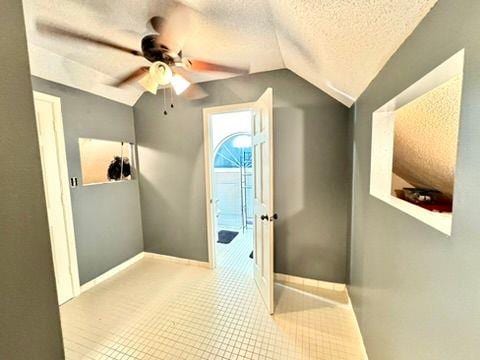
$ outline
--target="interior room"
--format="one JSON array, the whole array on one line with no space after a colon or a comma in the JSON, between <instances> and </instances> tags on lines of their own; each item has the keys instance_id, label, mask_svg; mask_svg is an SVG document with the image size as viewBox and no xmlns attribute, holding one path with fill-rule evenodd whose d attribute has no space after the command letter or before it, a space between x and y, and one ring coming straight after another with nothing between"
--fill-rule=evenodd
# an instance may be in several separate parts
<instances>
[{"instance_id":1,"label":"interior room","mask_svg":"<svg viewBox=\"0 0 480 360\"><path fill-rule=\"evenodd\" d=\"M479 124L480 70L480 2L471 0L332 1L100 0L4 0L0 14L2 81L0 87L2 175L0 179L0 253L4 256L0 264L0 359L16 360L137 359L175 359L470 360L478 359L480 322L480 209Z\"/></svg>"}]
</instances>

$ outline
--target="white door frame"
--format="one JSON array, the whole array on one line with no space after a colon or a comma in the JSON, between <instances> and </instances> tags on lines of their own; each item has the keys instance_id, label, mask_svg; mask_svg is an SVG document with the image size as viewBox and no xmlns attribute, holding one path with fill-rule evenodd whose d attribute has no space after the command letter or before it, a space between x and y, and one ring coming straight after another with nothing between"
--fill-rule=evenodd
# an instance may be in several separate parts
<instances>
[{"instance_id":1,"label":"white door frame","mask_svg":"<svg viewBox=\"0 0 480 360\"><path fill-rule=\"evenodd\" d=\"M203 115L204 139L204 158L205 168L206 200L207 228L208 257L209 267L212 269L216 267L215 240L215 215L213 212L213 159L214 148L213 150L211 140L212 134L211 117L213 114L217 114L237 112L249 110L254 110L255 102L248 102L246 103L233 104L213 107L203 108Z\"/></svg>"},{"instance_id":2,"label":"white door frame","mask_svg":"<svg viewBox=\"0 0 480 360\"><path fill-rule=\"evenodd\" d=\"M52 105L54 116L54 123L58 154L59 158L59 169L61 176L60 180L62 189L62 205L66 223L67 239L69 258L69 265L72 282L73 295L75 297L80 294L80 283L77 256L74 230L74 226L71 201L69 179L67 163L62 114L61 105L61 99L58 97L36 91L33 91L34 99L50 103Z\"/></svg>"}]
</instances>

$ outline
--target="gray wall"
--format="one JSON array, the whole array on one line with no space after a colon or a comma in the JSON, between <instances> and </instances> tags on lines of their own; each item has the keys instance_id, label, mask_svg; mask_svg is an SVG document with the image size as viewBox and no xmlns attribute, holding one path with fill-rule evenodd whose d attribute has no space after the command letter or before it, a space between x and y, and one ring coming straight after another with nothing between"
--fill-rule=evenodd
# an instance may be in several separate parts
<instances>
[{"instance_id":1,"label":"gray wall","mask_svg":"<svg viewBox=\"0 0 480 360\"><path fill-rule=\"evenodd\" d=\"M36 359L41 360L55 360L64 358L51 251L36 129L21 1L11 0L4 0L1 5L0 18L0 38L2 79L0 83L0 146L2 175L0 179L0 252L2 258L0 264L0 358L12 360Z\"/></svg>"},{"instance_id":2,"label":"gray wall","mask_svg":"<svg viewBox=\"0 0 480 360\"><path fill-rule=\"evenodd\" d=\"M440 1L383 69L356 104L355 111L354 225L353 230L351 276L351 294L369 355L371 360L408 360L412 359L433 360L477 360L480 353L480 206L480 140L480 19L480 2L475 0ZM372 112L462 48L465 48L465 67L454 206L453 228L451 238L369 195L369 180Z\"/></svg>"},{"instance_id":3,"label":"gray wall","mask_svg":"<svg viewBox=\"0 0 480 360\"><path fill-rule=\"evenodd\" d=\"M348 171L348 109L286 69L263 73L202 84L210 96L204 101L188 102L177 99L175 108L167 117L162 114L162 99L148 94L143 95L134 107L136 136L139 145L141 197L145 250L153 252L198 260L207 261L203 135L202 107L254 101L270 86L274 89L275 145L275 206L280 218L275 227L275 271L295 275L339 282L345 281L349 186Z\"/></svg>"},{"instance_id":4,"label":"gray wall","mask_svg":"<svg viewBox=\"0 0 480 360\"><path fill-rule=\"evenodd\" d=\"M82 186L71 189L71 193L77 252L81 284L98 276L142 251L143 245L138 180L124 182ZM57 96L61 98L63 120L69 176L76 176L81 184L81 169L78 137L135 142L133 108L69 87L34 77L32 81L34 90Z\"/></svg>"}]
</instances>

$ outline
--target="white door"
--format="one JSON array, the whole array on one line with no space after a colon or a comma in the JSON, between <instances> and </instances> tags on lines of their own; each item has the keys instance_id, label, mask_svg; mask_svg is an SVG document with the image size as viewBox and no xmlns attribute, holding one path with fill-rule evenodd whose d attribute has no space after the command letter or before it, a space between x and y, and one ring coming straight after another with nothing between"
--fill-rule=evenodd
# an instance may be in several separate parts
<instances>
[{"instance_id":1,"label":"white door","mask_svg":"<svg viewBox=\"0 0 480 360\"><path fill-rule=\"evenodd\" d=\"M253 153L254 187L254 279L265 302L268 312L273 315L274 309L274 239L273 222L276 218L276 214L274 214L273 193L273 92L271 88L268 88L255 104L252 128L253 135L252 146Z\"/></svg>"},{"instance_id":2,"label":"white door","mask_svg":"<svg viewBox=\"0 0 480 360\"><path fill-rule=\"evenodd\" d=\"M69 191L61 181L66 180L68 185L68 179L63 179L62 176L67 176L62 166L66 167L66 160L63 139L63 128L61 134L56 127L55 116L59 116L54 107L55 103L46 95L35 93L34 96L42 169L49 227L56 283L59 305L74 297L75 291L74 278L71 269L71 249L69 245L69 210L64 205L65 191Z\"/></svg>"}]
</instances>

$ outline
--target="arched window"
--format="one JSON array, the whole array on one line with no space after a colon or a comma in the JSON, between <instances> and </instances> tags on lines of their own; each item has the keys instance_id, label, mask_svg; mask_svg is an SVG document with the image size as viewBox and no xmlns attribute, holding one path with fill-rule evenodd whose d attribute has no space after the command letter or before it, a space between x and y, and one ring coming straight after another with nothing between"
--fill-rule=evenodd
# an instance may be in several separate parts
<instances>
[{"instance_id":1,"label":"arched window","mask_svg":"<svg viewBox=\"0 0 480 360\"><path fill-rule=\"evenodd\" d=\"M252 168L252 162L251 135L241 133L239 134L235 134L229 137L220 144L217 149L214 161L214 168Z\"/></svg>"}]
</instances>

